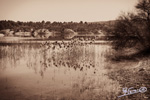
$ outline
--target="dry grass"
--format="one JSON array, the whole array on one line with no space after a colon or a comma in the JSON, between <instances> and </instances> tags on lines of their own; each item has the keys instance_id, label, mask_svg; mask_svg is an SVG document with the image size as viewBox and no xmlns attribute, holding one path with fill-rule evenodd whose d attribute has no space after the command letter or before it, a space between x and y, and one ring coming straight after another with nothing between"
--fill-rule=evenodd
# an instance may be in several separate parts
<instances>
[{"instance_id":1,"label":"dry grass","mask_svg":"<svg viewBox=\"0 0 150 100\"><path fill-rule=\"evenodd\" d=\"M122 62L115 62L110 68L110 66L108 67L110 70L108 74L108 75L110 78L119 82L122 88L127 87L127 88L134 87L135 89L139 89L141 87L147 87L147 92L143 93L134 94L129 96L126 96L119 99L124 100L149 100L150 98L150 88L149 90L150 84L150 62L149 64L150 60L148 59L143 59L142 61L138 62L128 62L130 61ZM120 91L120 95L123 95L123 93L121 89ZM125 65L126 64L128 65Z\"/></svg>"}]
</instances>

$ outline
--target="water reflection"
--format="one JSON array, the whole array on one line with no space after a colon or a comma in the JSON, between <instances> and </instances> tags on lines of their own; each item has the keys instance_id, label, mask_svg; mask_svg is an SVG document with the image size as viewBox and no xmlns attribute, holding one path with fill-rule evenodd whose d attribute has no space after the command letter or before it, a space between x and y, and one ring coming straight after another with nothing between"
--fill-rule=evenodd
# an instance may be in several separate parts
<instances>
[{"instance_id":1,"label":"water reflection","mask_svg":"<svg viewBox=\"0 0 150 100\"><path fill-rule=\"evenodd\" d=\"M103 68L107 65L106 58L106 54L110 53L110 46L108 45L93 44L91 43L74 41L66 42L63 41L49 42L48 41L43 43L36 45L38 44L32 45L34 44L19 45L1 46L0 49L0 95L2 100L14 98L10 100L35 100L60 100L69 100L76 99L74 100L84 99L89 100L94 98L100 100L98 99L104 100L110 96L111 98L116 96L119 87L118 83L113 82L112 80L108 79L108 77L104 75L107 71Z\"/></svg>"}]
</instances>

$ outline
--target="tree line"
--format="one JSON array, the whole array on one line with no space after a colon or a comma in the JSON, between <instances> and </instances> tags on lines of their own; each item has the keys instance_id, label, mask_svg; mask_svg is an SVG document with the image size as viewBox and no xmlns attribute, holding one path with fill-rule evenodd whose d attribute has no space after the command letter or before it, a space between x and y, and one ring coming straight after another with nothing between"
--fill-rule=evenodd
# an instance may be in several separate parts
<instances>
[{"instance_id":1,"label":"tree line","mask_svg":"<svg viewBox=\"0 0 150 100\"><path fill-rule=\"evenodd\" d=\"M103 23L104 24L100 23L89 23L81 21L77 23L78 22L53 22L47 21L35 22L29 21L31 22L25 22L17 21L17 22L9 20L1 20L0 23L0 30L9 29L13 30L13 31L17 32L21 30L22 31L31 31L31 29L35 30L42 29L48 29L50 31L54 31L63 32L65 28L66 29L71 29L78 33L83 34L85 33L86 35L88 32L92 32L95 33L95 31L100 30L107 30L108 26L109 27L107 23L106 25Z\"/></svg>"}]
</instances>

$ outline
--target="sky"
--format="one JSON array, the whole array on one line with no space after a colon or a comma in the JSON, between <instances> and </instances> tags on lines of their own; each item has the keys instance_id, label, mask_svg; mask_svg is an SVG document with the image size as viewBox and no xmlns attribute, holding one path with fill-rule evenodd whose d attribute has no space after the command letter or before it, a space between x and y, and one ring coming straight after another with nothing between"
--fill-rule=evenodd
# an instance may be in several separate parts
<instances>
[{"instance_id":1,"label":"sky","mask_svg":"<svg viewBox=\"0 0 150 100\"><path fill-rule=\"evenodd\" d=\"M124 12L133 11L134 9L134 7L138 0L0 0L0 20L4 20L23 21L35 21L33 22L39 21L43 21L41 20L47 21L68 22L72 21L74 22L85 21L89 22L102 21L115 20L124 10Z\"/></svg>"}]
</instances>

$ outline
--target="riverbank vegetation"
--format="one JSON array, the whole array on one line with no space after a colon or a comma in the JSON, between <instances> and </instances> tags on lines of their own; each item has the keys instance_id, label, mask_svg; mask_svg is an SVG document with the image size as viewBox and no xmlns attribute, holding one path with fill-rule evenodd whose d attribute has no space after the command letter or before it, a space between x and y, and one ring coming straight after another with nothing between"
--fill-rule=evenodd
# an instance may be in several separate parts
<instances>
[{"instance_id":1,"label":"riverbank vegetation","mask_svg":"<svg viewBox=\"0 0 150 100\"><path fill-rule=\"evenodd\" d=\"M128 58L127 59L134 57L139 57L143 56L148 55L150 54L150 0L141 0L136 4L135 8L135 12L131 12L123 13L119 16L113 28L110 29L112 33L116 38L116 39L113 43L113 45L114 49L118 51L118 53L121 52L120 54L126 54L124 55L119 55L121 56L116 59L124 58Z\"/></svg>"},{"instance_id":2,"label":"riverbank vegetation","mask_svg":"<svg viewBox=\"0 0 150 100\"><path fill-rule=\"evenodd\" d=\"M129 88L133 87L135 89L131 89L134 90L139 89L142 87L146 87L147 91L144 93L138 93L126 96L120 98L120 100L149 100L150 98L150 88L149 90L150 84L150 62L149 56L150 54L150 0L139 0L135 7L136 8L136 12L132 12L124 13L118 17L114 26L111 30L112 34L116 37L112 44L114 49L112 56L112 58L110 61L110 65L105 66L107 67L105 68L109 70L107 75L110 77L108 78L118 81L121 86L120 92L119 95L123 95L123 93L122 89L125 88Z\"/></svg>"}]
</instances>

